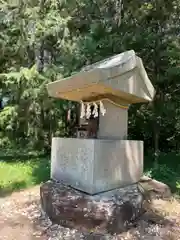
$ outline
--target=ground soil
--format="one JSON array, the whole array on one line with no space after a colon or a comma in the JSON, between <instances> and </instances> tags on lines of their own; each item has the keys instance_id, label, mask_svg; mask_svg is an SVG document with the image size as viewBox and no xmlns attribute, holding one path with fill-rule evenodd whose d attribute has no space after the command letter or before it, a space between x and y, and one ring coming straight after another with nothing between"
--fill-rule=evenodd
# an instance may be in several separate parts
<instances>
[{"instance_id":1,"label":"ground soil","mask_svg":"<svg viewBox=\"0 0 180 240\"><path fill-rule=\"evenodd\" d=\"M155 200L152 202L152 206L142 218L138 220L134 227L129 230L129 231L117 236L102 236L98 235L96 236L89 233L81 233L75 230L64 228L58 225L54 224L41 212L39 198L39 185L30 189L14 193L8 196L0 197L0 240L37 240L35 239L44 240L54 240L63 239L67 240L74 239L90 239L88 240L109 239L117 240L120 239L137 239L154 240L158 239L171 240L176 240L180 239L180 202L174 197L170 200L166 201L162 200Z\"/></svg>"}]
</instances>

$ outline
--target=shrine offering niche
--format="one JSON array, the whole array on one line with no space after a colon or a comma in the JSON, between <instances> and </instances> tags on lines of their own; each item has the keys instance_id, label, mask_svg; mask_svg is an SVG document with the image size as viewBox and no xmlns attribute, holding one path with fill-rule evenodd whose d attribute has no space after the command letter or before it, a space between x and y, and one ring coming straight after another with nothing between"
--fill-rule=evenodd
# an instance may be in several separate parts
<instances>
[{"instance_id":1,"label":"shrine offering niche","mask_svg":"<svg viewBox=\"0 0 180 240\"><path fill-rule=\"evenodd\" d=\"M83 102L80 104L79 119L79 125L77 128L77 138L97 138L99 126L99 111L100 109L98 104L97 103L93 103L85 104Z\"/></svg>"},{"instance_id":2,"label":"shrine offering niche","mask_svg":"<svg viewBox=\"0 0 180 240\"><path fill-rule=\"evenodd\" d=\"M109 98L102 98L101 100L92 102L82 102L81 100L79 119L79 126L77 129L77 137L82 138L87 138L110 139L126 139L127 137L128 119L127 121L128 115L128 104L126 104L122 101L120 105L120 102L117 103L111 100L108 95Z\"/></svg>"},{"instance_id":3,"label":"shrine offering niche","mask_svg":"<svg viewBox=\"0 0 180 240\"><path fill-rule=\"evenodd\" d=\"M60 80L47 84L48 94L53 97L79 102L80 106L79 125L77 128L77 138L52 138L51 161L51 178L57 181L64 181L74 188L92 194L97 194L103 191L108 191L112 189L121 187L138 182L143 173L143 141L127 140L128 132L128 107L132 104L152 101L155 94L155 91L149 79L145 70L141 59L132 50L117 55L86 67L80 72L65 79Z\"/></svg>"}]
</instances>

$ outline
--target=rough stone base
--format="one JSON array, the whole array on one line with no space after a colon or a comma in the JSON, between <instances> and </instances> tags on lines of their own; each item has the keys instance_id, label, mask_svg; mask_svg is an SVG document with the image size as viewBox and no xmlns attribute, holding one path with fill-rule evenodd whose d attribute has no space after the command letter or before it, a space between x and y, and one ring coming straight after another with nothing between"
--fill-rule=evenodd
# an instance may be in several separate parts
<instances>
[{"instance_id":1,"label":"rough stone base","mask_svg":"<svg viewBox=\"0 0 180 240\"><path fill-rule=\"evenodd\" d=\"M137 184L130 185L124 188L114 190L96 195L89 195L74 189L66 185L52 181L48 181L40 187L40 191L42 208L47 214L52 221L61 225L65 227L73 228L77 229L81 231L86 231L100 233L109 233L111 234L120 233L127 230L140 215L144 212L143 207L144 197L138 188Z\"/></svg>"}]
</instances>

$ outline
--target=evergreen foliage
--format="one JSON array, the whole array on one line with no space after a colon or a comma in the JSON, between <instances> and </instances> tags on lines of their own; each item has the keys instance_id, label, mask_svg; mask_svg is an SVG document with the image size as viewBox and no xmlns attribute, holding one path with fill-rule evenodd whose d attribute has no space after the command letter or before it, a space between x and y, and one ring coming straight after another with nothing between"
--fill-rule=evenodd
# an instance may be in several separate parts
<instances>
[{"instance_id":1,"label":"evergreen foliage","mask_svg":"<svg viewBox=\"0 0 180 240\"><path fill-rule=\"evenodd\" d=\"M70 134L73 123L69 124L66 120L66 112L68 107L73 107L72 103L66 101L52 99L47 96L46 85L49 82L78 71L83 66L120 52L132 49L142 58L148 74L156 89L156 95L153 103L132 106L129 113L129 130L130 138L145 141L145 149L154 151L156 156L161 151L178 151L180 139L180 108L179 104L180 78L180 49L179 26L180 0L151 0L130 0L124 1L123 8L121 1L115 0L68 0L28 0L8 1L0 0L0 48L1 52L0 63L0 98L9 97L8 103L0 112L0 129L1 145L16 145L27 146L33 148L49 150L52 136L66 136Z\"/></svg>"}]
</instances>

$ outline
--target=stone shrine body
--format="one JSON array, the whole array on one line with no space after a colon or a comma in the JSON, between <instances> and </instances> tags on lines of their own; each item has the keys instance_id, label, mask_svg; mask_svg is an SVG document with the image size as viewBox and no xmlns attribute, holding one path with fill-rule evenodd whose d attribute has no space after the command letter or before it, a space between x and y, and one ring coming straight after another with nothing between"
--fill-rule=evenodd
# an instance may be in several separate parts
<instances>
[{"instance_id":1,"label":"stone shrine body","mask_svg":"<svg viewBox=\"0 0 180 240\"><path fill-rule=\"evenodd\" d=\"M143 141L127 140L128 132L128 108L130 104L152 101L155 91L149 79L143 66L142 60L131 50L86 67L79 73L65 79L50 83L47 87L49 96L79 102L81 103L81 118L91 118L87 109L91 106L99 109L99 113L96 108L96 114L98 118L98 126L96 138L60 138L56 137L52 139L51 162L51 178L58 181L62 181L77 189L90 194L95 194L126 186L138 182L143 174Z\"/></svg>"}]
</instances>

